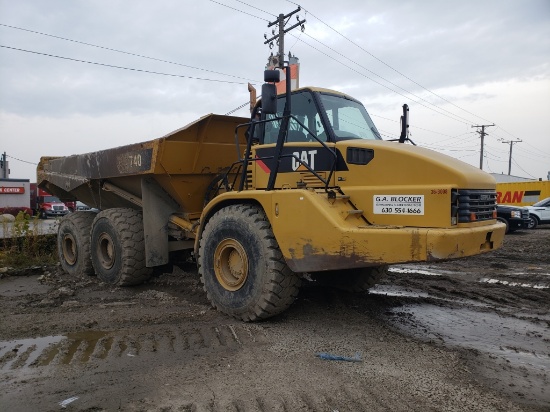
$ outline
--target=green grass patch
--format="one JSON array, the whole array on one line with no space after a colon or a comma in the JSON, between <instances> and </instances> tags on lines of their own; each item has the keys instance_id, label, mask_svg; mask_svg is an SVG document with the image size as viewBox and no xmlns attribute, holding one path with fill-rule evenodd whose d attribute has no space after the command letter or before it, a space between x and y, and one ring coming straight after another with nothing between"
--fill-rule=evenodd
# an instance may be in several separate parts
<instances>
[{"instance_id":1,"label":"green grass patch","mask_svg":"<svg viewBox=\"0 0 550 412\"><path fill-rule=\"evenodd\" d=\"M56 235L45 235L43 232L42 222L36 217L32 217L28 214L20 211L12 222L2 220L2 225L4 236L0 241L0 267L8 267L20 268L34 266L55 265L58 261Z\"/></svg>"}]
</instances>

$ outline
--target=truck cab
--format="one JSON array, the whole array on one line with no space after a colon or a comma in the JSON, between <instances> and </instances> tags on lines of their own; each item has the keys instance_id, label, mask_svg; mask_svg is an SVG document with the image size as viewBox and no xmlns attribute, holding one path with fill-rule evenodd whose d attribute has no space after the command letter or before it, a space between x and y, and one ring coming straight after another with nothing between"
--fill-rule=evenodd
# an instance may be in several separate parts
<instances>
[{"instance_id":1,"label":"truck cab","mask_svg":"<svg viewBox=\"0 0 550 412\"><path fill-rule=\"evenodd\" d=\"M38 215L41 219L45 219L51 217L61 217L67 215L70 211L66 204L62 202L59 198L49 195L43 195L37 197L37 207L36 211Z\"/></svg>"}]
</instances>

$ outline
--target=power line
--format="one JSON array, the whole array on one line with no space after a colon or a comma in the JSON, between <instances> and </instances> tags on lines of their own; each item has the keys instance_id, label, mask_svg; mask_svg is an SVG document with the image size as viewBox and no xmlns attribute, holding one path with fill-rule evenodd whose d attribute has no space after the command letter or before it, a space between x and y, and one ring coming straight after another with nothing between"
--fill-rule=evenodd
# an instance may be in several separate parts
<instances>
[{"instance_id":1,"label":"power line","mask_svg":"<svg viewBox=\"0 0 550 412\"><path fill-rule=\"evenodd\" d=\"M225 4L218 1L212 0L208 0L214 3L222 6L242 13L260 20L267 21L268 23L268 20L244 11L230 6ZM254 6L249 6L252 7Z\"/></svg>"},{"instance_id":2,"label":"power line","mask_svg":"<svg viewBox=\"0 0 550 412\"><path fill-rule=\"evenodd\" d=\"M399 95L412 100L416 103L426 108L451 119L466 124L471 124L471 121L440 107L405 89L388 80L347 57L306 33L307 36L316 41L335 53L342 56L356 65L409 94L449 114L448 116L441 112L416 101L377 81L356 70L316 48L300 38L293 35L297 41L301 41L305 44L346 67L351 70ZM307 10L303 9L329 28L356 46L399 74L416 84L427 91L456 107L476 117L483 119L483 118L467 111L419 84L394 68L381 60L348 38ZM243 13L248 14L244 11L213 0L209 0L215 3ZM239 0L234 0L251 7L268 14L272 14L264 10ZM287 0L287 1L300 7L297 3ZM457 117L454 118L449 116ZM465 120L462 121L457 119Z\"/></svg>"},{"instance_id":3,"label":"power line","mask_svg":"<svg viewBox=\"0 0 550 412\"><path fill-rule=\"evenodd\" d=\"M243 104L232 110L224 114L226 115L226 116L231 114L241 109L250 104L250 101L248 101Z\"/></svg>"},{"instance_id":4,"label":"power line","mask_svg":"<svg viewBox=\"0 0 550 412\"><path fill-rule=\"evenodd\" d=\"M184 64L162 59L139 54L116 49L104 46L98 45L76 40L63 37L41 32L19 27L9 25L0 23L0 26L6 27L31 33L54 38L66 41L84 45L97 48L115 52L133 56L151 60L170 64L193 69L212 73L230 77L235 78L251 81L256 81L242 77L211 70L189 65Z\"/></svg>"},{"instance_id":5,"label":"power line","mask_svg":"<svg viewBox=\"0 0 550 412\"><path fill-rule=\"evenodd\" d=\"M126 67L102 63L88 61L55 55L44 53L23 49L2 45L0 47L13 50L34 54L51 57L72 61L90 64L107 67L152 74L174 77L184 78L196 80L215 82L221 83L236 84L248 84L243 82L230 81L224 80L212 79L190 76L158 72L140 69Z\"/></svg>"},{"instance_id":6,"label":"power line","mask_svg":"<svg viewBox=\"0 0 550 412\"><path fill-rule=\"evenodd\" d=\"M536 153L525 149L525 148L520 147L516 148L519 150L519 155L522 155L521 152L524 152L531 156L542 158L548 161L549 159L550 161L550 155L549 155L542 153ZM522 156L528 157L530 157L526 155L524 155Z\"/></svg>"},{"instance_id":7,"label":"power line","mask_svg":"<svg viewBox=\"0 0 550 412\"><path fill-rule=\"evenodd\" d=\"M519 165L515 160L512 160L513 163L521 170L529 176L534 179L537 179L535 178L537 177L533 176L527 172L522 168Z\"/></svg>"},{"instance_id":8,"label":"power line","mask_svg":"<svg viewBox=\"0 0 550 412\"><path fill-rule=\"evenodd\" d=\"M234 0L237 1L239 3L243 4L249 7L257 10L267 14L274 17L278 17L275 14L271 13L257 7L243 1L239 0ZM233 9L236 10L238 9ZM220 4L219 2L218 4Z\"/></svg>"},{"instance_id":9,"label":"power line","mask_svg":"<svg viewBox=\"0 0 550 412\"><path fill-rule=\"evenodd\" d=\"M550 153L542 151L539 147L534 146L527 142L524 142L529 146L530 146L535 149L539 152L543 153L549 156L550 156Z\"/></svg>"},{"instance_id":10,"label":"power line","mask_svg":"<svg viewBox=\"0 0 550 412\"><path fill-rule=\"evenodd\" d=\"M10 155L6 155L6 157L13 159L17 161L33 165L37 165L37 163L27 161L19 159Z\"/></svg>"},{"instance_id":11,"label":"power line","mask_svg":"<svg viewBox=\"0 0 550 412\"><path fill-rule=\"evenodd\" d=\"M402 87L378 74L360 64L341 53L322 42L306 33L303 33L308 37L326 47L333 52L346 59L363 69L377 77L381 79L404 92L409 94L424 102L429 105L436 107L440 110L444 111L450 115L463 120L467 123L472 123L468 119L464 118L453 113L443 108L436 105L408 90ZM388 90L395 91L390 89Z\"/></svg>"},{"instance_id":12,"label":"power line","mask_svg":"<svg viewBox=\"0 0 550 412\"><path fill-rule=\"evenodd\" d=\"M448 118L464 124L471 124L468 122L464 121L453 118L446 114L439 111L411 98L411 97L399 92L384 84L349 66L315 47L302 39L298 39L302 42L320 53L362 76L371 81L407 99L411 100L417 104ZM298 37L292 35L296 38Z\"/></svg>"},{"instance_id":13,"label":"power line","mask_svg":"<svg viewBox=\"0 0 550 412\"><path fill-rule=\"evenodd\" d=\"M448 117L453 120L458 121L463 120L468 121L468 120L449 111L436 105L413 93L388 80L337 51L311 36L306 33L308 37L324 46L333 52L341 56L361 68L405 92L427 103L428 104L446 112L450 115L448 116L438 111L424 105L418 102L415 102L441 115ZM310 12L309 13L314 17L320 21L325 25L352 43L385 65L425 90L445 101L469 114L482 119L482 117L474 114L458 106L421 85L407 76L395 69L355 43ZM296 38L296 42L301 41L319 52L361 75L374 82L386 88L391 91L404 97L409 98L381 83L374 80L341 62L316 48L304 41L299 37L293 36ZM262 9L258 8L240 0L235 0L242 4L244 4L255 9L271 15L271 14ZM480 163L480 168L482 168L483 156L483 139L485 135L483 125L482 132L482 147ZM442 134L437 132L417 127L417 129ZM455 136L445 135L451 138L459 137ZM233 9L248 14L243 11L238 9L232 8ZM296 3L289 1L291 3L301 7ZM216 2L217 3L224 6L229 7L229 6ZM467 149L455 149L458 151ZM235 111L244 106L242 106L234 110ZM304 9L305 13L309 11ZM457 118L450 117L453 116Z\"/></svg>"},{"instance_id":14,"label":"power line","mask_svg":"<svg viewBox=\"0 0 550 412\"><path fill-rule=\"evenodd\" d=\"M309 11L304 9L306 11L323 24L336 33L381 63L392 70L405 78L428 92L444 101L461 110L467 113L483 120L490 121L480 116L470 112L467 110L455 104L425 87L396 69L356 43L352 40L335 29L331 26L326 23L318 17ZM296 4L294 2L287 0L289 3Z\"/></svg>"}]
</instances>

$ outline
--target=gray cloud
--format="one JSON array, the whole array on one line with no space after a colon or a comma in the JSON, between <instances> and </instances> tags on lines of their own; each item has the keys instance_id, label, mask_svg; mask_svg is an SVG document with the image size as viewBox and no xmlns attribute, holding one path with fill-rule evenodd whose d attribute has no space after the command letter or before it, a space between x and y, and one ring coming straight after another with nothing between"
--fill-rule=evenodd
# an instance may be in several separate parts
<instances>
[{"instance_id":1,"label":"gray cloud","mask_svg":"<svg viewBox=\"0 0 550 412\"><path fill-rule=\"evenodd\" d=\"M402 88L474 121L478 120L430 94L323 25L316 16L395 69L448 100L477 112L480 103L497 101L496 91L478 91L486 84L550 78L550 3L546 0L467 0L453 3L431 0L402 2L343 0L306 0L300 3L307 11L306 34L317 36L327 45L363 68L318 44L296 30L286 38L286 46L302 61L301 84L341 89L364 101L369 109L397 119L402 103L410 103L416 120L425 111L434 119L444 133L455 135L455 127L468 127L430 111L414 101L418 99L398 88ZM249 4L272 13L267 14L233 0L219 0L226 4L260 17L255 18L208 1L165 0L157 2L146 0L93 1L29 0L22 2L0 0L0 23L6 24L255 80L258 88L270 50L263 42L263 33L270 33L265 20L274 19L277 13L294 11L295 6L287 1L259 1ZM187 118L212 112L223 114L245 102L249 96L245 84L219 83L142 73L81 63L0 48L0 115L21 117L21 124L35 125L37 119L58 119L62 129L64 119L76 116L103 118L116 115L145 119L160 116ZM245 83L242 79L141 58L0 26L0 44L13 47L78 59L145 70ZM495 123L505 123L517 118L520 125L532 122L525 111L522 122L518 112L495 111L485 105L481 116L496 113ZM308 43L357 70L352 71L304 43ZM542 141L543 127L528 132ZM14 132L0 127L0 136ZM368 72L365 68L381 76L384 80ZM431 124L423 124L425 128L436 128ZM366 77L387 85L381 86ZM405 97L387 89L395 89Z\"/></svg>"}]
</instances>

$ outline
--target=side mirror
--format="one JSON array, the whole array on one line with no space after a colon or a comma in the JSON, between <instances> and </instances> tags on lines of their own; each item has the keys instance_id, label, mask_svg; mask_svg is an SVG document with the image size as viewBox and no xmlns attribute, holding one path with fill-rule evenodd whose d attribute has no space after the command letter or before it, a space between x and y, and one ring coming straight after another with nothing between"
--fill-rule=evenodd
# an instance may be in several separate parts
<instances>
[{"instance_id":1,"label":"side mirror","mask_svg":"<svg viewBox=\"0 0 550 412\"><path fill-rule=\"evenodd\" d=\"M280 80L280 71L278 70L265 70L264 73L264 82L271 83L278 83Z\"/></svg>"},{"instance_id":2,"label":"side mirror","mask_svg":"<svg viewBox=\"0 0 550 412\"><path fill-rule=\"evenodd\" d=\"M277 92L275 84L270 84L266 83L262 85L262 98L261 102L262 106L262 114L277 114Z\"/></svg>"}]
</instances>

